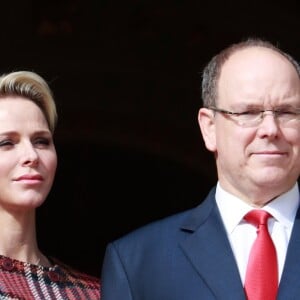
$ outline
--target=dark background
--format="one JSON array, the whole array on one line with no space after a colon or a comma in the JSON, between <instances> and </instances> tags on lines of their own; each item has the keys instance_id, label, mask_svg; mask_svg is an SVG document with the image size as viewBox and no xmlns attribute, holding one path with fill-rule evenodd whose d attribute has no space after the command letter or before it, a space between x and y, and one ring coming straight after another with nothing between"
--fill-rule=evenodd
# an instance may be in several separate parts
<instances>
[{"instance_id":1,"label":"dark background","mask_svg":"<svg viewBox=\"0 0 300 300\"><path fill-rule=\"evenodd\" d=\"M99 276L106 244L131 230L154 220L197 205L216 182L214 159L204 148L197 122L197 113L201 103L200 91L201 71L210 58L227 45L250 36L267 38L300 60L300 22L298 1L200 1L76 0L65 1L53 0L17 0L1 4L1 53L0 68L1 72L25 69L36 71L48 81L57 101L59 121L55 137L59 161L57 176L52 190L47 201L38 211L38 235L41 247L46 252L83 271Z\"/></svg>"}]
</instances>

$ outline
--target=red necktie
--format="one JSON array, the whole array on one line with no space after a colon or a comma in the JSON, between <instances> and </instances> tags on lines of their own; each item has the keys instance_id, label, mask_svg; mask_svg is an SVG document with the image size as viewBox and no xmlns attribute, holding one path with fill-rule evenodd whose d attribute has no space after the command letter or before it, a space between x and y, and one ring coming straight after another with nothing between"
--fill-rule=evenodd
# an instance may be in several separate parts
<instances>
[{"instance_id":1,"label":"red necktie","mask_svg":"<svg viewBox=\"0 0 300 300\"><path fill-rule=\"evenodd\" d=\"M257 237L251 249L246 273L245 284L245 289L248 300L275 300L276 298L278 286L278 273L276 249L270 236L267 223L269 217L273 217L268 212L256 209L251 211L245 215L244 219L257 227Z\"/></svg>"}]
</instances>

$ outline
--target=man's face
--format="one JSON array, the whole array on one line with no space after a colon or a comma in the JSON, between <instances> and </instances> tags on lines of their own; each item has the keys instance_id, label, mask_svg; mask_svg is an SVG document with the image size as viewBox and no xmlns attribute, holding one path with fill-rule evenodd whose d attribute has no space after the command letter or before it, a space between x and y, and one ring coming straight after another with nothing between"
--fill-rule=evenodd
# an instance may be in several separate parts
<instances>
[{"instance_id":1,"label":"man's face","mask_svg":"<svg viewBox=\"0 0 300 300\"><path fill-rule=\"evenodd\" d=\"M300 172L300 121L283 124L279 123L270 112L266 112L263 119L258 125L247 127L241 126L229 115L218 113L214 115L212 111L202 108L199 113L199 122L203 133L203 117L210 120L208 134L203 134L204 139L209 150L215 152L219 180L223 188L249 202L253 203L255 197L259 197L255 201L265 203L275 197L291 188L295 184ZM264 110L288 107L292 109L300 108L300 82L296 71L290 62L278 53L267 48L251 47L237 52L228 59L222 68L218 88L218 97L216 107L233 112L242 112L254 108Z\"/></svg>"}]
</instances>

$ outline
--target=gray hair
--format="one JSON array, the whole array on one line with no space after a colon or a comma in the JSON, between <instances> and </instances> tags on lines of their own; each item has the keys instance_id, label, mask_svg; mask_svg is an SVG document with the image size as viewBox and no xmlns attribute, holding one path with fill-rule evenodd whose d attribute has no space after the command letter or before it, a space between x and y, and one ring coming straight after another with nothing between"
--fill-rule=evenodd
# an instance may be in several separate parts
<instances>
[{"instance_id":1,"label":"gray hair","mask_svg":"<svg viewBox=\"0 0 300 300\"><path fill-rule=\"evenodd\" d=\"M300 68L299 64L292 56L285 52L280 49L269 41L263 40L259 38L249 38L244 41L237 43L231 45L223 50L212 58L205 67L203 71L202 78L202 99L204 107L216 106L216 102L218 95L218 83L223 65L230 57L232 55L236 52L243 49L253 47L262 47L274 50L284 56L295 68L300 79Z\"/></svg>"}]
</instances>

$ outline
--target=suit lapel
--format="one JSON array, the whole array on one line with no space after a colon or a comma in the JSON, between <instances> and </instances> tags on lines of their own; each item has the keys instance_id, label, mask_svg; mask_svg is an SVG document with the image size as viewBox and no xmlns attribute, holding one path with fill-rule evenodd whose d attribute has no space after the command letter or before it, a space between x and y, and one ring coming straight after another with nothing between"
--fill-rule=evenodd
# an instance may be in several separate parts
<instances>
[{"instance_id":1,"label":"suit lapel","mask_svg":"<svg viewBox=\"0 0 300 300\"><path fill-rule=\"evenodd\" d=\"M282 276L280 283L278 296L278 300L283 299L281 300L292 299L300 299L300 212L299 207L298 209L294 224L291 237L288 248L285 264Z\"/></svg>"},{"instance_id":2,"label":"suit lapel","mask_svg":"<svg viewBox=\"0 0 300 300\"><path fill-rule=\"evenodd\" d=\"M207 284L217 299L245 299L244 291L236 263L217 207L214 196L214 189L205 201L195 210L193 215L186 222L182 229L192 233L185 241L180 244L190 262L198 273Z\"/></svg>"}]
</instances>

